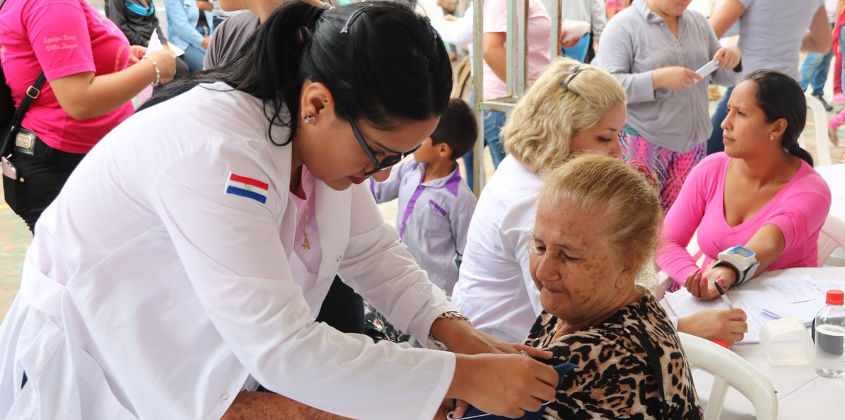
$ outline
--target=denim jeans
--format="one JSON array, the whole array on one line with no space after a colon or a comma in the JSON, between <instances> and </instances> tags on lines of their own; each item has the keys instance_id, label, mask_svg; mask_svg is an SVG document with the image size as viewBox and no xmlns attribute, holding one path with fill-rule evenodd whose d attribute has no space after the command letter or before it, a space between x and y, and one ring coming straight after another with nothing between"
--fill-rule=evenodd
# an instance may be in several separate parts
<instances>
[{"instance_id":1,"label":"denim jeans","mask_svg":"<svg viewBox=\"0 0 845 420\"><path fill-rule=\"evenodd\" d=\"M723 131L721 127L721 123L727 117L727 102L734 88L733 86L727 89L722 99L711 117L711 122L713 126L713 130L710 137L707 142L707 147L706 154L708 155L725 150L724 149L723 138Z\"/></svg>"},{"instance_id":2,"label":"denim jeans","mask_svg":"<svg viewBox=\"0 0 845 420\"><path fill-rule=\"evenodd\" d=\"M808 85L812 87L812 94L818 96L822 96L827 77L830 63L833 56L833 52L831 49L827 54L807 53L800 70L801 78L800 84L803 91L807 89ZM835 26L831 25L831 31Z\"/></svg>"},{"instance_id":3,"label":"denim jeans","mask_svg":"<svg viewBox=\"0 0 845 420\"><path fill-rule=\"evenodd\" d=\"M203 66L203 62L206 51L200 48L198 48L192 45L188 45L185 49L185 54L181 57L189 67L190 72L196 72L202 70Z\"/></svg>"},{"instance_id":4,"label":"denim jeans","mask_svg":"<svg viewBox=\"0 0 845 420\"><path fill-rule=\"evenodd\" d=\"M483 111L484 121L484 138L485 146L489 146L494 166L495 169L506 155L503 146L499 137L499 133L506 120L506 114L501 112L487 111ZM471 151L464 156L464 161L467 174L467 182L470 188L473 188L473 152Z\"/></svg>"}]
</instances>

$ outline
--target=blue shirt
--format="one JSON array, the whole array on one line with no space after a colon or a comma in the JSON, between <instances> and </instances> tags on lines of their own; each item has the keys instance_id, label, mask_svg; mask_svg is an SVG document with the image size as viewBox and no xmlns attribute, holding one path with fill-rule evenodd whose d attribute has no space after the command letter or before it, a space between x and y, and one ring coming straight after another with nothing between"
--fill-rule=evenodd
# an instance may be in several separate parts
<instances>
[{"instance_id":1,"label":"blue shirt","mask_svg":"<svg viewBox=\"0 0 845 420\"><path fill-rule=\"evenodd\" d=\"M458 279L458 268L454 261L456 254L459 261L463 254L468 227L476 204L476 198L461 177L458 166L448 176L424 182L425 164L410 159L403 162L393 169L388 179L378 183L371 180L371 186L375 200L379 203L399 198L396 227L401 239L420 266L427 272L432 283L443 289L447 294L451 294L453 288Z\"/></svg>"}]
</instances>

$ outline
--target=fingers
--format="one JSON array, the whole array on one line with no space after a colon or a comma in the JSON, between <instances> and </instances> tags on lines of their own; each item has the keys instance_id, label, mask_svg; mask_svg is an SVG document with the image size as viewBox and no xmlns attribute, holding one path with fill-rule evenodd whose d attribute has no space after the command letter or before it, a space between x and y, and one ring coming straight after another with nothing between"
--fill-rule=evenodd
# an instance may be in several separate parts
<instances>
[{"instance_id":1,"label":"fingers","mask_svg":"<svg viewBox=\"0 0 845 420\"><path fill-rule=\"evenodd\" d=\"M462 418L466 413L469 407L469 405L466 401L460 400L456 400L455 408L453 412L453 418Z\"/></svg>"},{"instance_id":2,"label":"fingers","mask_svg":"<svg viewBox=\"0 0 845 420\"><path fill-rule=\"evenodd\" d=\"M726 310L726 314L728 319L737 321L746 322L747 316L744 310L740 308L732 308Z\"/></svg>"},{"instance_id":3,"label":"fingers","mask_svg":"<svg viewBox=\"0 0 845 420\"><path fill-rule=\"evenodd\" d=\"M740 341L743 339L745 332L747 332L747 323L744 321L731 321L728 326L728 331L725 337L727 341L733 342Z\"/></svg>"},{"instance_id":4,"label":"fingers","mask_svg":"<svg viewBox=\"0 0 845 420\"><path fill-rule=\"evenodd\" d=\"M686 69L686 73L688 77L692 78L695 82L700 81L702 78L702 76L692 70Z\"/></svg>"},{"instance_id":5,"label":"fingers","mask_svg":"<svg viewBox=\"0 0 845 420\"><path fill-rule=\"evenodd\" d=\"M513 344L514 347L517 353L521 352L525 352L529 356L534 357L532 358L547 359L553 357L553 353L549 351L545 351L537 348L521 344Z\"/></svg>"},{"instance_id":6,"label":"fingers","mask_svg":"<svg viewBox=\"0 0 845 420\"><path fill-rule=\"evenodd\" d=\"M547 386L543 387L544 392L532 393L535 397L542 398L545 402L555 397L555 389L559 380L559 376L552 366L547 365L532 359L532 362L536 364L536 368L534 372L535 377Z\"/></svg>"},{"instance_id":7,"label":"fingers","mask_svg":"<svg viewBox=\"0 0 845 420\"><path fill-rule=\"evenodd\" d=\"M693 296L700 297L701 293L701 284L703 279L704 281L703 275L700 269L698 269L688 277L686 281L685 286L688 290Z\"/></svg>"}]
</instances>

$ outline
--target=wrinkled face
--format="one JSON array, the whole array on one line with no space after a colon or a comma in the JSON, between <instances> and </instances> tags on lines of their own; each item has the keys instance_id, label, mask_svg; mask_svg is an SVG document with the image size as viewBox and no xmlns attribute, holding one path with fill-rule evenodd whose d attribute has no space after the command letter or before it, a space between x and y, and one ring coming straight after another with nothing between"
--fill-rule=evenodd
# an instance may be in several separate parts
<instances>
[{"instance_id":1,"label":"wrinkled face","mask_svg":"<svg viewBox=\"0 0 845 420\"><path fill-rule=\"evenodd\" d=\"M723 138L726 155L739 158L751 155L769 147L779 147L780 138L776 135L773 142L769 137L773 135L774 122L770 123L766 121L766 117L763 111L757 104L756 94L757 88L755 82L746 80L736 86L727 103L728 113L721 125L724 131Z\"/></svg>"},{"instance_id":2,"label":"wrinkled face","mask_svg":"<svg viewBox=\"0 0 845 420\"><path fill-rule=\"evenodd\" d=\"M530 254L530 273L535 284L540 291L541 303L544 310L565 320L570 324L578 324L606 311L618 297L617 280L621 275L623 266L608 239L606 212L595 213L585 212L574 202L566 200L541 199L538 205L533 244Z\"/></svg>"},{"instance_id":3,"label":"wrinkled face","mask_svg":"<svg viewBox=\"0 0 845 420\"><path fill-rule=\"evenodd\" d=\"M691 2L691 0L647 0L647 3L652 10L660 14L675 17L681 16Z\"/></svg>"},{"instance_id":4,"label":"wrinkled face","mask_svg":"<svg viewBox=\"0 0 845 420\"><path fill-rule=\"evenodd\" d=\"M361 183L367 178L366 174L375 167L365 150L356 138L350 122L332 115L327 116L323 113L297 135L295 143L295 154L308 168L313 175L335 190L344 190L354 183ZM404 121L396 123L394 128L387 130L380 129L365 120L356 121L359 132L375 158L379 163L387 157L407 152L415 148L434 131L439 120L439 116L420 121ZM371 175L374 179L381 181L387 178L390 172L389 168Z\"/></svg>"},{"instance_id":5,"label":"wrinkled face","mask_svg":"<svg viewBox=\"0 0 845 420\"><path fill-rule=\"evenodd\" d=\"M570 150L572 155L585 152L592 152L599 153L617 158L621 158L621 150L618 135L625 123L626 117L626 106L624 102L620 102L606 113L598 123L593 126L581 130L575 133L570 142Z\"/></svg>"}]
</instances>

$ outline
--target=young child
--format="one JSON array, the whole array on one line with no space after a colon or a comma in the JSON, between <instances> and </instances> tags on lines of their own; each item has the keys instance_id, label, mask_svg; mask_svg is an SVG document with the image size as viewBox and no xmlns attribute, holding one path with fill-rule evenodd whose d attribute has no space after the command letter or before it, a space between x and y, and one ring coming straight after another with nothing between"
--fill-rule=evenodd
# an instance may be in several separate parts
<instances>
[{"instance_id":1,"label":"young child","mask_svg":"<svg viewBox=\"0 0 845 420\"><path fill-rule=\"evenodd\" d=\"M459 265L466 241L466 234L476 203L476 198L461 177L456 161L470 150L478 134L475 116L467 104L461 99L452 99L431 136L426 138L411 160L406 160L395 167L386 181L378 183L371 180L371 187L376 201L380 203L399 198L396 226L401 239L420 266L427 271L431 281L450 295L458 277L458 266L455 262L456 254Z\"/></svg>"}]
</instances>

